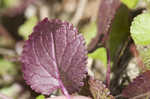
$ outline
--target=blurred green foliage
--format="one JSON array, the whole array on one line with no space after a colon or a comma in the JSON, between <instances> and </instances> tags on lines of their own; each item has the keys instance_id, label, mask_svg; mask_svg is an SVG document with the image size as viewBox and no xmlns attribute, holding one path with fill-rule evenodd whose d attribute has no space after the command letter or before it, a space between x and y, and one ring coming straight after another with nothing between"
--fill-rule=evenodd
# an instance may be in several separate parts
<instances>
[{"instance_id":1,"label":"blurred green foliage","mask_svg":"<svg viewBox=\"0 0 150 99\"><path fill-rule=\"evenodd\" d=\"M139 1L140 0L121 0L127 7L132 9L136 7L136 6Z\"/></svg>"},{"instance_id":2,"label":"blurred green foliage","mask_svg":"<svg viewBox=\"0 0 150 99\"><path fill-rule=\"evenodd\" d=\"M99 48L92 53L88 54L88 57L90 57L97 60L100 60L104 65L105 67L107 64L107 60L106 49L104 48Z\"/></svg>"},{"instance_id":3,"label":"blurred green foliage","mask_svg":"<svg viewBox=\"0 0 150 99\"><path fill-rule=\"evenodd\" d=\"M35 98L37 99L45 99L45 96L44 95L40 95Z\"/></svg>"},{"instance_id":4,"label":"blurred green foliage","mask_svg":"<svg viewBox=\"0 0 150 99\"><path fill-rule=\"evenodd\" d=\"M82 32L86 42L86 46L87 45L91 42L92 38L94 38L96 36L97 32L97 26L96 22L92 22L86 25L86 26L81 29L81 34ZM107 61L106 51L105 48L99 48L92 53L88 54L88 57L93 59L100 60L106 67Z\"/></svg>"},{"instance_id":5,"label":"blurred green foliage","mask_svg":"<svg viewBox=\"0 0 150 99\"><path fill-rule=\"evenodd\" d=\"M14 64L11 62L7 60L3 59L0 58L0 68L3 68L1 69L0 70L0 75L11 74L9 75L14 75L18 72L17 71L15 67L15 64Z\"/></svg>"},{"instance_id":6,"label":"blurred green foliage","mask_svg":"<svg viewBox=\"0 0 150 99\"><path fill-rule=\"evenodd\" d=\"M19 3L19 0L0 0L0 8L8 8L13 6L17 4L18 1Z\"/></svg>"},{"instance_id":7,"label":"blurred green foliage","mask_svg":"<svg viewBox=\"0 0 150 99\"><path fill-rule=\"evenodd\" d=\"M19 34L26 40L27 40L29 35L32 33L33 29L33 28L36 24L38 20L36 16L34 16L30 17L30 18L26 20L24 24L20 26L19 30Z\"/></svg>"}]
</instances>

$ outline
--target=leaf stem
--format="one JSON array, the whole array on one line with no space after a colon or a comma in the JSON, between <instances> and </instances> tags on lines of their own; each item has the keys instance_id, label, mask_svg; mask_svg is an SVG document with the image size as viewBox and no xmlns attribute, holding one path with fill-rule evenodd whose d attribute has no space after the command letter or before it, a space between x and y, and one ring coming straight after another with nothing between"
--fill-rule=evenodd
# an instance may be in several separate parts
<instances>
[{"instance_id":1,"label":"leaf stem","mask_svg":"<svg viewBox=\"0 0 150 99\"><path fill-rule=\"evenodd\" d=\"M138 65L142 72L145 72L147 69L144 64L137 49L136 47L137 46L133 44L130 46L130 50L134 57L136 58L137 62Z\"/></svg>"},{"instance_id":2,"label":"leaf stem","mask_svg":"<svg viewBox=\"0 0 150 99\"><path fill-rule=\"evenodd\" d=\"M105 47L106 48L107 56L107 66L106 79L106 84L109 89L110 83L110 78L111 66L111 61L110 52L109 48Z\"/></svg>"},{"instance_id":3,"label":"leaf stem","mask_svg":"<svg viewBox=\"0 0 150 99\"><path fill-rule=\"evenodd\" d=\"M71 99L71 98L67 90L64 86L61 80L59 80L60 85L61 89L61 90L63 93L67 98L67 99Z\"/></svg>"}]
</instances>

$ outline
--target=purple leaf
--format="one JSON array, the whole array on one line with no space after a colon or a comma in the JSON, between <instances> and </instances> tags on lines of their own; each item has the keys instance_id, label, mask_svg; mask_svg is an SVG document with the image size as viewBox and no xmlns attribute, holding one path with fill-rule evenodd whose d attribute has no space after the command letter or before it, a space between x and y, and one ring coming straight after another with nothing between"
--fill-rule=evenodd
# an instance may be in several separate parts
<instances>
[{"instance_id":1,"label":"purple leaf","mask_svg":"<svg viewBox=\"0 0 150 99\"><path fill-rule=\"evenodd\" d=\"M144 73L137 77L136 76L136 80L135 78L134 81L125 88L122 93L123 96L129 98L138 97L134 99L147 99L145 98L141 98L144 97L147 95L147 92L149 96L150 90L150 70L149 70L145 72Z\"/></svg>"},{"instance_id":2,"label":"purple leaf","mask_svg":"<svg viewBox=\"0 0 150 99\"><path fill-rule=\"evenodd\" d=\"M38 24L34 29L34 31L29 38L29 40L25 42L24 50L22 55L21 60L23 64L22 69L24 77L24 78L29 86L30 85L32 89L38 92L43 94L48 95L55 90L59 88L61 88L65 95L64 87L68 90L70 94L80 90L79 89L83 84L82 79L87 76L86 75L87 71L86 70L86 63L87 55L86 57L87 52L85 48L85 44L83 36L80 34L78 34L77 29L73 27L73 25L66 22L63 22L59 20L50 20L50 22L47 18L42 21L38 23Z\"/></svg>"},{"instance_id":3,"label":"purple leaf","mask_svg":"<svg viewBox=\"0 0 150 99\"><path fill-rule=\"evenodd\" d=\"M97 47L98 44L101 40L101 43L105 43L104 42L108 37L107 38L110 28L111 23L112 25L112 20L113 20L118 8L120 7L120 0L101 0L100 5L98 16L98 32L96 36L92 40L88 46L88 51L90 52L94 51Z\"/></svg>"}]
</instances>

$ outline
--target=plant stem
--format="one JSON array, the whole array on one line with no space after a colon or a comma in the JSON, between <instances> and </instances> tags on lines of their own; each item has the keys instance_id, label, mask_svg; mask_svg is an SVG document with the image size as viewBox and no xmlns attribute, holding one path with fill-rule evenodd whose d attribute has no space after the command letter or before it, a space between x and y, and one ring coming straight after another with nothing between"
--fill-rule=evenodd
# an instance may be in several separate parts
<instances>
[{"instance_id":1,"label":"plant stem","mask_svg":"<svg viewBox=\"0 0 150 99\"><path fill-rule=\"evenodd\" d=\"M111 67L111 63L110 52L109 48L105 47L106 48L107 56L107 66L106 79L106 84L109 89L110 83L110 77Z\"/></svg>"},{"instance_id":2,"label":"plant stem","mask_svg":"<svg viewBox=\"0 0 150 99\"><path fill-rule=\"evenodd\" d=\"M71 98L67 90L64 86L61 80L59 81L61 89L61 90L63 93L67 98L67 99L71 99Z\"/></svg>"},{"instance_id":3,"label":"plant stem","mask_svg":"<svg viewBox=\"0 0 150 99\"><path fill-rule=\"evenodd\" d=\"M137 49L135 45L133 43L130 47L130 50L135 58L136 58L137 62L138 65L142 72L145 72L147 69L144 64Z\"/></svg>"}]
</instances>

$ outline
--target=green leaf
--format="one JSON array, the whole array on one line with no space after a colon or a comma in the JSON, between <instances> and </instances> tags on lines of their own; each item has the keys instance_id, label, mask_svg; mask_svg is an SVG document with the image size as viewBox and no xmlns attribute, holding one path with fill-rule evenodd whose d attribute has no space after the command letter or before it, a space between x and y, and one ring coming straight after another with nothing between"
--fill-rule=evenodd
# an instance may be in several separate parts
<instances>
[{"instance_id":1,"label":"green leaf","mask_svg":"<svg viewBox=\"0 0 150 99\"><path fill-rule=\"evenodd\" d=\"M106 49L104 48L99 48L92 53L88 54L88 57L99 60L106 66L107 64L107 60Z\"/></svg>"},{"instance_id":2,"label":"green leaf","mask_svg":"<svg viewBox=\"0 0 150 99\"><path fill-rule=\"evenodd\" d=\"M44 95L40 95L35 98L37 99L45 99L45 96Z\"/></svg>"},{"instance_id":3,"label":"green leaf","mask_svg":"<svg viewBox=\"0 0 150 99\"><path fill-rule=\"evenodd\" d=\"M135 44L142 45L149 45L150 43L150 13L146 13L148 12L141 14L134 18L134 21L132 22L131 29L130 28L131 35L135 43Z\"/></svg>"},{"instance_id":4,"label":"green leaf","mask_svg":"<svg viewBox=\"0 0 150 99\"><path fill-rule=\"evenodd\" d=\"M112 27L108 43L109 43L110 52L111 56L111 59L114 60L114 58L120 48L120 47L128 38L130 30L129 32L130 25L129 20L129 12L128 8L122 5L118 11L116 15L112 24Z\"/></svg>"},{"instance_id":5,"label":"green leaf","mask_svg":"<svg viewBox=\"0 0 150 99\"><path fill-rule=\"evenodd\" d=\"M137 49L144 64L147 68L148 69L150 69L150 13L146 12L144 13L143 13L134 18L134 22L133 20L130 31L131 33L132 38L134 41L136 45Z\"/></svg>"},{"instance_id":6,"label":"green leaf","mask_svg":"<svg viewBox=\"0 0 150 99\"><path fill-rule=\"evenodd\" d=\"M132 8L131 9L136 7L137 4L139 0L121 0L123 4L124 3L128 8Z\"/></svg>"},{"instance_id":7,"label":"green leaf","mask_svg":"<svg viewBox=\"0 0 150 99\"><path fill-rule=\"evenodd\" d=\"M24 24L20 26L19 30L19 34L26 40L28 39L28 37L32 32L33 27L36 25L37 21L38 21L36 16L33 16L29 18Z\"/></svg>"}]
</instances>

